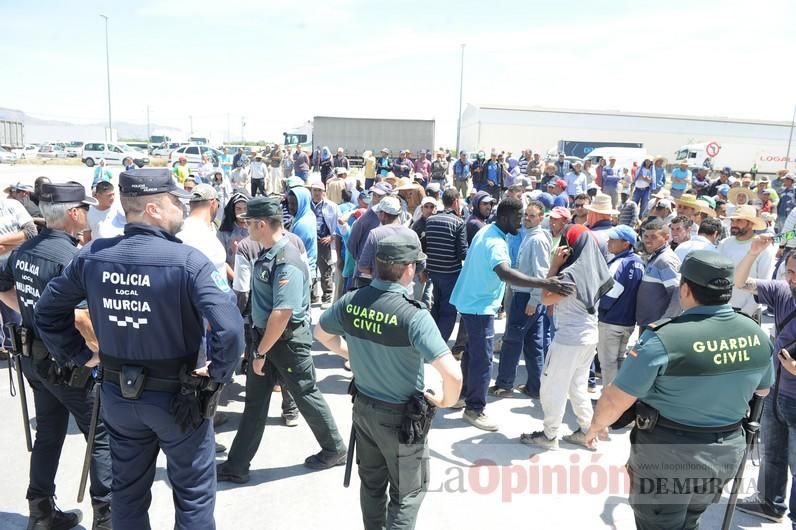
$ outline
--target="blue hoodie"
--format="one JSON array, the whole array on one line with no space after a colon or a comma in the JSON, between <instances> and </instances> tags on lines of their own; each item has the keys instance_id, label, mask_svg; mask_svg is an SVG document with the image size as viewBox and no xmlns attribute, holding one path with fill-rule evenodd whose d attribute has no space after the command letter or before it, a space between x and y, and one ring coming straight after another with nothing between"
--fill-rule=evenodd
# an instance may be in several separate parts
<instances>
[{"instance_id":1,"label":"blue hoodie","mask_svg":"<svg viewBox=\"0 0 796 530\"><path fill-rule=\"evenodd\" d=\"M306 188L302 187L291 188L290 193L294 195L297 201L297 210L291 225L290 231L298 236L303 242L307 252L308 261L311 277L314 278L317 259L317 219L311 207L311 194Z\"/></svg>"}]
</instances>

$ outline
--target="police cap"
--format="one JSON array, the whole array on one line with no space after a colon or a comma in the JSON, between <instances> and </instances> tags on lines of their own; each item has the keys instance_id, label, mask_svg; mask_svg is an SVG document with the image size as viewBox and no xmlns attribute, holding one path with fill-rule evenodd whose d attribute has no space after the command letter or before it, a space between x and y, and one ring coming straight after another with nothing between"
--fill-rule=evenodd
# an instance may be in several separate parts
<instances>
[{"instance_id":1,"label":"police cap","mask_svg":"<svg viewBox=\"0 0 796 530\"><path fill-rule=\"evenodd\" d=\"M167 168L143 168L137 169L127 170L121 173L119 179L119 192L122 197L133 197L157 194L168 193L182 199L190 199L192 194L179 187L173 177L171 171Z\"/></svg>"},{"instance_id":2,"label":"police cap","mask_svg":"<svg viewBox=\"0 0 796 530\"><path fill-rule=\"evenodd\" d=\"M245 219L256 218L260 219L271 218L277 218L281 219L283 212L280 200L276 197L264 197L261 196L250 199L247 203L247 209L245 213L238 218Z\"/></svg>"},{"instance_id":3,"label":"police cap","mask_svg":"<svg viewBox=\"0 0 796 530\"><path fill-rule=\"evenodd\" d=\"M51 203L81 203L89 205L97 205L98 203L96 199L92 197L86 196L85 189L82 184L75 182L59 183L60 184L49 183L43 184L39 196L40 202Z\"/></svg>"},{"instance_id":4,"label":"police cap","mask_svg":"<svg viewBox=\"0 0 796 530\"><path fill-rule=\"evenodd\" d=\"M404 233L389 236L378 242L377 246L376 257L384 262L407 263L425 260L427 256L422 251L419 242L414 234Z\"/></svg>"},{"instance_id":5,"label":"police cap","mask_svg":"<svg viewBox=\"0 0 796 530\"><path fill-rule=\"evenodd\" d=\"M734 283L734 265L732 261L718 253L705 250L697 250L690 253L681 265L680 272L683 278L695 284L708 289L723 292L731 289Z\"/></svg>"}]
</instances>

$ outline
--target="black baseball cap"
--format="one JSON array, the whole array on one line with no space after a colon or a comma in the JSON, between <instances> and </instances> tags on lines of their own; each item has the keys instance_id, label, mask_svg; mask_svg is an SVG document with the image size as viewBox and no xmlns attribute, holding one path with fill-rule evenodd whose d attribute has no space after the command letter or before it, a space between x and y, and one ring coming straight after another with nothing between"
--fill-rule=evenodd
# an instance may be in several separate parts
<instances>
[{"instance_id":1,"label":"black baseball cap","mask_svg":"<svg viewBox=\"0 0 796 530\"><path fill-rule=\"evenodd\" d=\"M425 260L427 257L422 251L417 237L409 233L402 233L389 236L378 242L377 246L376 257L383 261L398 263L408 263Z\"/></svg>"},{"instance_id":2,"label":"black baseball cap","mask_svg":"<svg viewBox=\"0 0 796 530\"><path fill-rule=\"evenodd\" d=\"M731 289L734 283L734 265L732 261L716 252L704 250L698 250L690 253L681 265L680 272L683 278L695 284L711 290L724 292Z\"/></svg>"},{"instance_id":3,"label":"black baseball cap","mask_svg":"<svg viewBox=\"0 0 796 530\"><path fill-rule=\"evenodd\" d=\"M39 197L40 202L53 203L81 203L89 205L97 205L98 201L94 198L86 195L84 186L76 182L58 183L46 183L42 185Z\"/></svg>"},{"instance_id":4,"label":"black baseball cap","mask_svg":"<svg viewBox=\"0 0 796 530\"><path fill-rule=\"evenodd\" d=\"M165 193L169 193L181 199L190 199L192 194L179 187L168 168L143 168L139 169L134 169L122 172L119 178L119 191L121 196L126 197L133 197L151 195Z\"/></svg>"},{"instance_id":5,"label":"black baseball cap","mask_svg":"<svg viewBox=\"0 0 796 530\"><path fill-rule=\"evenodd\" d=\"M276 197L260 197L251 198L247 203L247 209L245 213L239 216L240 219L244 219L257 218L261 219L270 218L277 218L281 219L283 213L281 201Z\"/></svg>"}]
</instances>

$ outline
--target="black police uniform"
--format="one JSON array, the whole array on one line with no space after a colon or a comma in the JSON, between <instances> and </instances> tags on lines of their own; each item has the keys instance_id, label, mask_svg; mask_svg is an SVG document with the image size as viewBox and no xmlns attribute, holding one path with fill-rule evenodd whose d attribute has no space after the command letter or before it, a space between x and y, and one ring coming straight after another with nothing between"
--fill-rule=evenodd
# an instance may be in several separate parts
<instances>
[{"instance_id":1,"label":"black police uniform","mask_svg":"<svg viewBox=\"0 0 796 530\"><path fill-rule=\"evenodd\" d=\"M87 301L98 342L105 375L102 390L102 414L111 439L114 494L112 504L113 524L116 530L140 530L150 528L148 515L157 454L162 448L168 460L168 475L174 494L177 529L214 529L215 482L213 425L205 413L189 425L181 425L171 411L181 397L194 395L192 389L180 384L180 374L195 367L203 331L203 316L209 323L208 343L210 380L218 382L229 381L244 347L243 323L228 284L204 255L196 249L182 244L168 231L153 225L127 223L123 236L97 240L82 250L60 276L49 284L37 306L36 322L43 339L59 362L84 363L90 354L82 338L73 327L72 307L83 298ZM141 169L122 172L119 186L121 197L169 193L183 199L190 195L175 186L168 169Z\"/></svg>"},{"instance_id":2,"label":"black police uniform","mask_svg":"<svg viewBox=\"0 0 796 530\"><path fill-rule=\"evenodd\" d=\"M0 292L15 289L26 337L26 356L21 357L22 369L33 390L36 419L36 435L30 462L30 479L27 496L31 506L31 516L28 528L49 528L59 520L69 517L74 518L73 526L79 523L76 516L61 514L52 508L52 499L55 495L55 479L71 413L84 436L88 435L93 404L90 382L84 381L82 385L70 386L67 379L75 365L57 365L42 342L35 321L34 309L47 285L54 278L59 276L77 252L77 240L63 230L44 228L36 237L23 243L12 254L0 274ZM106 429L101 421L97 425L93 446L90 469L91 482L90 493L95 513L95 527L104 520L110 525L111 475L111 459ZM89 204L97 204L94 199L85 197L85 189L79 184L47 184L42 187L41 204L54 203L78 204L87 209ZM71 312L82 300L78 300L70 308Z\"/></svg>"}]
</instances>

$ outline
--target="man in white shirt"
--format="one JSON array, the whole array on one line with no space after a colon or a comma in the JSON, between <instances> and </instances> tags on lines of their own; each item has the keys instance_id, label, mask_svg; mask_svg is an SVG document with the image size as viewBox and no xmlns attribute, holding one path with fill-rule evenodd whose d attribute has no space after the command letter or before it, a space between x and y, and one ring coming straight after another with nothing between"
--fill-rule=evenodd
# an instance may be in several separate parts
<instances>
[{"instance_id":1,"label":"man in white shirt","mask_svg":"<svg viewBox=\"0 0 796 530\"><path fill-rule=\"evenodd\" d=\"M223 246L216 236L216 228L212 221L215 217L219 207L218 193L210 184L198 184L193 188L190 203L191 212L185 220L181 229L175 236L184 243L195 248L204 254L211 262L219 274L219 281L231 280L234 275L232 270L226 262L226 252Z\"/></svg>"},{"instance_id":2,"label":"man in white shirt","mask_svg":"<svg viewBox=\"0 0 796 530\"><path fill-rule=\"evenodd\" d=\"M0 199L0 267L4 267L12 251L26 240L35 237L38 232L32 217L21 203L14 199ZM21 322L20 314L0 302L0 350L12 346L6 339L4 324Z\"/></svg>"},{"instance_id":3,"label":"man in white shirt","mask_svg":"<svg viewBox=\"0 0 796 530\"><path fill-rule=\"evenodd\" d=\"M680 243L675 249L675 253L682 263L691 252L697 250L705 250L715 252L719 251L716 246L720 236L722 227L721 221L715 218L709 218L701 222L699 226L697 235L692 237L690 240Z\"/></svg>"},{"instance_id":4,"label":"man in white shirt","mask_svg":"<svg viewBox=\"0 0 796 530\"><path fill-rule=\"evenodd\" d=\"M735 214L731 216L731 236L719 243L718 252L732 260L736 267L748 252L756 230L762 230L766 229L766 223L758 217L756 209L750 205L742 205L737 208ZM753 264L749 273L749 279L767 280L771 279L775 262L776 246L770 245L765 251L761 252ZM759 317L758 310L762 308L755 300L752 293L734 287L730 304L750 316Z\"/></svg>"},{"instance_id":5,"label":"man in white shirt","mask_svg":"<svg viewBox=\"0 0 796 530\"><path fill-rule=\"evenodd\" d=\"M254 197L259 193L265 195L273 190L266 190L265 180L268 175L268 170L267 165L263 161L263 157L261 153L257 153L250 165L249 169L251 181L251 196Z\"/></svg>"},{"instance_id":6,"label":"man in white shirt","mask_svg":"<svg viewBox=\"0 0 796 530\"><path fill-rule=\"evenodd\" d=\"M115 237L123 234L126 221L125 214L120 204L115 201L115 194L114 185L110 182L104 181L100 181L96 186L93 196L98 202L97 206L90 206L89 211L87 216L89 229L85 231L83 236L84 244L91 240L96 239Z\"/></svg>"}]
</instances>

